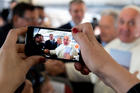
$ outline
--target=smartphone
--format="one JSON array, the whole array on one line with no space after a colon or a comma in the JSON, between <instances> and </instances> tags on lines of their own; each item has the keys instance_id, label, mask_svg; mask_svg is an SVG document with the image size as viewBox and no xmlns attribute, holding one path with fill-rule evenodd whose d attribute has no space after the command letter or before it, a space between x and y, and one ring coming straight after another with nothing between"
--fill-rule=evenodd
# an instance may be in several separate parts
<instances>
[{"instance_id":1,"label":"smartphone","mask_svg":"<svg viewBox=\"0 0 140 93\"><path fill-rule=\"evenodd\" d=\"M55 59L70 62L79 62L80 58L80 48L78 44L74 39L72 36L71 30L69 29L59 29L51 28L37 27L31 26L27 28L29 29L28 30L26 35L25 46L25 54L28 56L36 55L40 55L46 57L48 59Z\"/></svg>"}]
</instances>

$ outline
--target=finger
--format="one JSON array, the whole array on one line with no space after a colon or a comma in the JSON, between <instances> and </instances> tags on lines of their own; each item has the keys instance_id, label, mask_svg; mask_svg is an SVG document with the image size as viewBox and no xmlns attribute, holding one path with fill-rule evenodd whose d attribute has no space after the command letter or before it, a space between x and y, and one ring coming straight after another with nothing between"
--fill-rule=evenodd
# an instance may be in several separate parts
<instances>
[{"instance_id":1,"label":"finger","mask_svg":"<svg viewBox=\"0 0 140 93\"><path fill-rule=\"evenodd\" d=\"M81 72L83 75L88 75L89 74L89 70L87 68L83 68Z\"/></svg>"},{"instance_id":2,"label":"finger","mask_svg":"<svg viewBox=\"0 0 140 93\"><path fill-rule=\"evenodd\" d=\"M81 71L81 74L86 75L90 74L86 72L84 72L86 71Z\"/></svg>"},{"instance_id":3,"label":"finger","mask_svg":"<svg viewBox=\"0 0 140 93\"><path fill-rule=\"evenodd\" d=\"M14 48L16 46L16 43L19 35L23 34L23 33L27 32L27 27L21 27L22 28L12 29L10 31L8 34L7 38L4 44L5 46L9 46ZM14 47L13 46L14 46Z\"/></svg>"},{"instance_id":4,"label":"finger","mask_svg":"<svg viewBox=\"0 0 140 93\"><path fill-rule=\"evenodd\" d=\"M25 85L23 91L20 93L33 93L33 89L32 84L29 80L25 80Z\"/></svg>"},{"instance_id":5,"label":"finger","mask_svg":"<svg viewBox=\"0 0 140 93\"><path fill-rule=\"evenodd\" d=\"M18 44L16 45L17 49L17 52L20 53L24 53L25 45L23 44Z\"/></svg>"},{"instance_id":6,"label":"finger","mask_svg":"<svg viewBox=\"0 0 140 93\"><path fill-rule=\"evenodd\" d=\"M74 33L78 33L79 31L76 27L74 28L72 28L72 32Z\"/></svg>"},{"instance_id":7,"label":"finger","mask_svg":"<svg viewBox=\"0 0 140 93\"><path fill-rule=\"evenodd\" d=\"M83 71L85 71L87 73L91 72L90 71L86 66L84 68L83 66Z\"/></svg>"},{"instance_id":8,"label":"finger","mask_svg":"<svg viewBox=\"0 0 140 93\"><path fill-rule=\"evenodd\" d=\"M32 83L28 80L26 78L25 83L25 87L27 85L32 86Z\"/></svg>"},{"instance_id":9,"label":"finger","mask_svg":"<svg viewBox=\"0 0 140 93\"><path fill-rule=\"evenodd\" d=\"M18 54L22 59L26 59L28 57L23 53L18 53Z\"/></svg>"},{"instance_id":10,"label":"finger","mask_svg":"<svg viewBox=\"0 0 140 93\"><path fill-rule=\"evenodd\" d=\"M87 66L85 66L85 70L86 69L89 71L87 72L91 72Z\"/></svg>"},{"instance_id":11,"label":"finger","mask_svg":"<svg viewBox=\"0 0 140 93\"><path fill-rule=\"evenodd\" d=\"M81 64L78 62L77 61L74 65L76 70L81 71L82 71L82 67L83 68Z\"/></svg>"},{"instance_id":12,"label":"finger","mask_svg":"<svg viewBox=\"0 0 140 93\"><path fill-rule=\"evenodd\" d=\"M26 61L25 65L26 63L26 66L28 69L34 65L40 63L42 63L46 61L46 58L45 58L41 56L32 56L28 57L25 61Z\"/></svg>"}]
</instances>

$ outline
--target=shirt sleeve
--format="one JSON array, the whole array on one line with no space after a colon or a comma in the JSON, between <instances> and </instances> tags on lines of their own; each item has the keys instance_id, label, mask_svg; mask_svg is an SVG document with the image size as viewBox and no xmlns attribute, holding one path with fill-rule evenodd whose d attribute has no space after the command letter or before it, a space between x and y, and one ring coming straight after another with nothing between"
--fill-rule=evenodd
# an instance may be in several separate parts
<instances>
[{"instance_id":1,"label":"shirt sleeve","mask_svg":"<svg viewBox=\"0 0 140 93\"><path fill-rule=\"evenodd\" d=\"M58 57L58 52L60 51L61 47L61 45L54 50L50 50L50 54L52 55L56 54Z\"/></svg>"},{"instance_id":2,"label":"shirt sleeve","mask_svg":"<svg viewBox=\"0 0 140 93\"><path fill-rule=\"evenodd\" d=\"M140 83L137 84L128 91L127 93L140 93Z\"/></svg>"},{"instance_id":3,"label":"shirt sleeve","mask_svg":"<svg viewBox=\"0 0 140 93\"><path fill-rule=\"evenodd\" d=\"M50 50L50 54L52 55L56 54L56 50Z\"/></svg>"}]
</instances>

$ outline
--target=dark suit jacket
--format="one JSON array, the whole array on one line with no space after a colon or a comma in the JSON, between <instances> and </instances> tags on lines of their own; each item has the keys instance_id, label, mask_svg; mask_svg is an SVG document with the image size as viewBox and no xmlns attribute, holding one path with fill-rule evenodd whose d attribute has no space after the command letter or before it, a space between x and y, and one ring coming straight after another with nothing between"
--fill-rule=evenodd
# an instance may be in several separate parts
<instances>
[{"instance_id":1,"label":"dark suit jacket","mask_svg":"<svg viewBox=\"0 0 140 93\"><path fill-rule=\"evenodd\" d=\"M3 43L4 43L9 31L11 31L9 30L13 28L12 24L8 24L4 25L4 26L0 28L0 49L2 47Z\"/></svg>"},{"instance_id":2,"label":"dark suit jacket","mask_svg":"<svg viewBox=\"0 0 140 93\"><path fill-rule=\"evenodd\" d=\"M72 29L72 27L69 21L68 23L61 26L58 28L67 29Z\"/></svg>"},{"instance_id":3,"label":"dark suit jacket","mask_svg":"<svg viewBox=\"0 0 140 93\"><path fill-rule=\"evenodd\" d=\"M2 17L6 23L8 21L8 17L10 12L10 9L3 9L1 13Z\"/></svg>"},{"instance_id":4,"label":"dark suit jacket","mask_svg":"<svg viewBox=\"0 0 140 93\"><path fill-rule=\"evenodd\" d=\"M100 35L96 36L97 41L101 44L102 42Z\"/></svg>"},{"instance_id":5,"label":"dark suit jacket","mask_svg":"<svg viewBox=\"0 0 140 93\"><path fill-rule=\"evenodd\" d=\"M57 44L54 40L52 44L50 40L47 40L45 43L45 49L54 50L57 46Z\"/></svg>"},{"instance_id":6,"label":"dark suit jacket","mask_svg":"<svg viewBox=\"0 0 140 93\"><path fill-rule=\"evenodd\" d=\"M28 50L29 56L32 55L43 55L44 53L43 49L45 48L45 44L43 43L41 43L37 44L34 40L32 41L28 44L28 47L26 47L26 50Z\"/></svg>"}]
</instances>

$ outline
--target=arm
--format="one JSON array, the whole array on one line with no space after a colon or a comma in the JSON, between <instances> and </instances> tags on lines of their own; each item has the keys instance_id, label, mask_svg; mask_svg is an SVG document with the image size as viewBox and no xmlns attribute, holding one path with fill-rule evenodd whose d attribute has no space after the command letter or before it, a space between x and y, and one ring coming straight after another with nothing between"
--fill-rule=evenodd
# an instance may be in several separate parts
<instances>
[{"instance_id":1,"label":"arm","mask_svg":"<svg viewBox=\"0 0 140 93\"><path fill-rule=\"evenodd\" d=\"M80 25L74 28L78 29L78 31L75 31L75 29L73 29L73 35L75 40L79 43L81 50L82 56L87 67L108 85L114 89L119 93L125 93L133 86L139 82L139 81L136 77L132 75L125 69L115 62L112 58L103 48L96 40L94 36L92 26L88 23Z\"/></svg>"},{"instance_id":2,"label":"arm","mask_svg":"<svg viewBox=\"0 0 140 93\"><path fill-rule=\"evenodd\" d=\"M55 55L56 53L56 51L55 50L51 50L48 52L52 55Z\"/></svg>"},{"instance_id":3,"label":"arm","mask_svg":"<svg viewBox=\"0 0 140 93\"><path fill-rule=\"evenodd\" d=\"M57 55L58 57L58 54L60 51L62 47L58 46L60 47L58 47L54 50L51 50L48 52L52 55Z\"/></svg>"}]
</instances>

